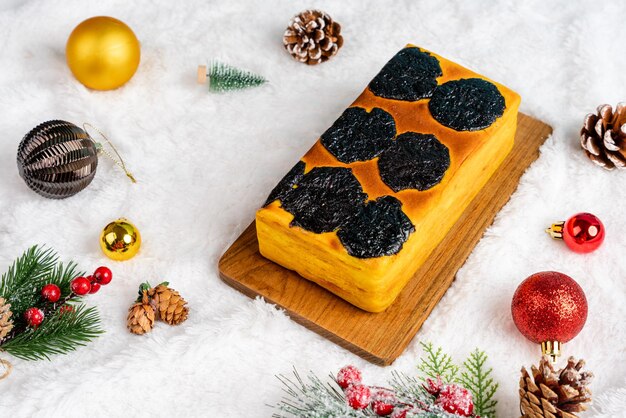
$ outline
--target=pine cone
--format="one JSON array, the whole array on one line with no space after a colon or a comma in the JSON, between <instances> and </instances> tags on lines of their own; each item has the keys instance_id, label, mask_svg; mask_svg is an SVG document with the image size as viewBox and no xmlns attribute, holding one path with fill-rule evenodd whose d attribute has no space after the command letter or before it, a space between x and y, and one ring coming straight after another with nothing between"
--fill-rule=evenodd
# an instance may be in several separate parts
<instances>
[{"instance_id":1,"label":"pine cone","mask_svg":"<svg viewBox=\"0 0 626 418\"><path fill-rule=\"evenodd\" d=\"M0 299L0 342L6 337L13 328L12 313L10 310L11 305L7 303L1 296Z\"/></svg>"},{"instance_id":2,"label":"pine cone","mask_svg":"<svg viewBox=\"0 0 626 418\"><path fill-rule=\"evenodd\" d=\"M288 52L298 61L311 65L315 65L326 61L336 54L343 44L343 38L340 33L342 27L327 14L318 10L307 10L293 17L283 36L283 43Z\"/></svg>"},{"instance_id":3,"label":"pine cone","mask_svg":"<svg viewBox=\"0 0 626 418\"><path fill-rule=\"evenodd\" d=\"M150 332L153 327L155 319L155 313L154 309L151 305L146 291L143 294L142 300L133 304L129 310L127 321L127 326L131 333L141 335Z\"/></svg>"},{"instance_id":4,"label":"pine cone","mask_svg":"<svg viewBox=\"0 0 626 418\"><path fill-rule=\"evenodd\" d=\"M614 113L611 106L607 104L601 105L597 108L597 114L588 114L585 118L584 125L581 131L581 145L588 157L596 164L610 171L615 168L622 169L626 169L626 103L618 103Z\"/></svg>"},{"instance_id":5,"label":"pine cone","mask_svg":"<svg viewBox=\"0 0 626 418\"><path fill-rule=\"evenodd\" d=\"M523 417L534 418L541 418L545 417L576 418L575 412L581 412L587 409L586 403L591 401L591 392L588 387L594 375L590 372L579 372L585 364L584 360L576 361L573 357L569 358L566 368L555 371L548 357L544 356L541 360L538 368L533 365L531 369L532 376L522 367L522 376L520 380L520 409Z\"/></svg>"},{"instance_id":6,"label":"pine cone","mask_svg":"<svg viewBox=\"0 0 626 418\"><path fill-rule=\"evenodd\" d=\"M154 309L158 315L159 319L171 325L177 325L183 322L187 319L189 310L187 306L185 306L187 303L176 290L170 288L164 285L159 285L147 291Z\"/></svg>"}]
</instances>

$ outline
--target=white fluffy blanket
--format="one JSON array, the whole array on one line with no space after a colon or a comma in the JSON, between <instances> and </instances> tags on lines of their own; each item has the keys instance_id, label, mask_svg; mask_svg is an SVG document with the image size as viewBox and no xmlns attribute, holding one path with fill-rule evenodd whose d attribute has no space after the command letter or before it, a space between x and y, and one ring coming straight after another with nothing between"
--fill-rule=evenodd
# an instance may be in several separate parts
<instances>
[{"instance_id":1,"label":"white fluffy blanket","mask_svg":"<svg viewBox=\"0 0 626 418\"><path fill-rule=\"evenodd\" d=\"M589 303L589 321L580 335L565 347L565 354L585 358L598 377L592 387L597 395L624 384L626 344L626 215L626 172L606 172L590 163L579 149L578 134L584 115L600 104L626 100L625 2L517 1L358 1L240 1L2 0L0 7L0 257L1 271L30 244L45 243L87 270L109 263L115 276L113 283L87 301L100 309L107 334L74 353L41 362L25 362L9 357L16 367L10 378L0 382L0 417L181 416L267 417L283 394L274 374L312 370L322 377L350 362L363 368L368 383L383 383L394 369L412 373L419 354L418 340L432 340L460 359L478 345L488 352L499 386L499 417L517 417L519 367L536 362L539 348L521 337L511 320L509 304L517 284L531 273L552 268L571 275L585 288ZM219 256L249 223L271 188L359 93L383 64L408 41L424 46L518 90L523 99L522 110L551 124L555 131L521 181L520 186L458 274L455 282L404 354L392 367L382 368L370 364L289 320L283 313L260 300L252 301L220 282L217 270ZM140 183L133 185L104 159L92 184L77 196L63 201L46 200L31 192L19 177L15 163L16 148L23 135L40 122L56 118L99 126L116 142ZM136 76L123 88L110 92L90 92L74 79L65 64L64 46L71 29L85 18L108 14L129 23L142 43L142 61ZM281 45L282 33L292 15L311 6L324 9L343 25L345 45L336 58L316 68L293 62ZM143 338L128 334L124 319L140 282L166 280L190 301L191 317L182 327L159 326ZM600 215L608 231L604 247L589 255L577 255L542 232L547 225L582 210ZM196 65L215 58L264 74L272 83L260 89L214 96L195 83ZM145 240L139 257L124 263L110 263L100 252L97 235L105 224L122 215L138 224ZM624 416L624 390L619 408L607 401L602 416Z\"/></svg>"}]
</instances>

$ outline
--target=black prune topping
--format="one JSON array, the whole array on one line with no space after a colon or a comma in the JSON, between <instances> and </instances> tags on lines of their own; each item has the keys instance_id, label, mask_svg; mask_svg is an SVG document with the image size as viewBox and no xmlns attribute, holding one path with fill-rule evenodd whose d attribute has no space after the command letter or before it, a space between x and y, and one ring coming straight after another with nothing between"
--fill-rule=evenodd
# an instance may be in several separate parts
<instances>
[{"instance_id":1,"label":"black prune topping","mask_svg":"<svg viewBox=\"0 0 626 418\"><path fill-rule=\"evenodd\" d=\"M432 115L439 123L458 131L475 131L484 129L492 125L503 113L505 109L505 102L504 98L495 85L485 80L477 78L448 81L436 88L429 103L429 108Z\"/></svg>"},{"instance_id":2,"label":"black prune topping","mask_svg":"<svg viewBox=\"0 0 626 418\"><path fill-rule=\"evenodd\" d=\"M357 161L367 161L377 156L389 146L396 134L396 128L394 119L388 112L379 108L374 108L368 113L363 107L349 107L321 137L321 142L325 148L339 160L344 163L351 163Z\"/></svg>"},{"instance_id":3,"label":"black prune topping","mask_svg":"<svg viewBox=\"0 0 626 418\"><path fill-rule=\"evenodd\" d=\"M281 200L283 208L294 216L291 225L298 226L315 233L320 233L333 231L350 220L359 210L367 197L358 181L353 174L351 169L339 167L316 167L306 174L290 192Z\"/></svg>"},{"instance_id":4,"label":"black prune topping","mask_svg":"<svg viewBox=\"0 0 626 418\"><path fill-rule=\"evenodd\" d=\"M297 183L301 180L304 175L305 168L305 164L303 161L299 161L281 180L275 187L271 192L263 206L265 207L274 201L278 199L282 200L286 194L290 192Z\"/></svg>"},{"instance_id":5,"label":"black prune topping","mask_svg":"<svg viewBox=\"0 0 626 418\"><path fill-rule=\"evenodd\" d=\"M438 60L433 56L415 47L408 47L398 52L382 69L374 79L370 82L369 87L373 94L383 98L407 101L415 101L430 97L437 86L437 78L443 74Z\"/></svg>"},{"instance_id":6,"label":"black prune topping","mask_svg":"<svg viewBox=\"0 0 626 418\"><path fill-rule=\"evenodd\" d=\"M358 215L352 218L343 226L339 229L338 234L339 239L350 255L359 258L368 258L392 255L398 253L409 236L415 230L414 226L401 208L402 204L399 200L391 196L383 196L364 205Z\"/></svg>"},{"instance_id":7,"label":"black prune topping","mask_svg":"<svg viewBox=\"0 0 626 418\"><path fill-rule=\"evenodd\" d=\"M433 135L408 132L398 136L393 145L382 153L378 161L378 166L382 180L392 189L396 192L406 189L416 189L422 191L433 187L441 181L450 164L449 149Z\"/></svg>"}]
</instances>

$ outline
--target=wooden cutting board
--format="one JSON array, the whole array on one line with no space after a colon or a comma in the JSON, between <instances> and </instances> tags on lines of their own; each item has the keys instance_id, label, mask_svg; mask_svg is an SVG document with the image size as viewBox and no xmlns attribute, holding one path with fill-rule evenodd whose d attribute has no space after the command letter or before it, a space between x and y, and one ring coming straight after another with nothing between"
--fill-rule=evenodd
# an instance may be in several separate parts
<instances>
[{"instance_id":1,"label":"wooden cutting board","mask_svg":"<svg viewBox=\"0 0 626 418\"><path fill-rule=\"evenodd\" d=\"M538 149L552 132L552 128L541 121L520 113L514 147L505 161L465 211L447 235L389 308L383 313L368 313L355 307L315 284L261 256L259 252L254 221L222 256L219 263L220 275L224 282L250 297L262 296L266 300L283 308L293 320L373 363L380 365L389 365L403 352L453 281L456 274L498 212L516 189L519 179L526 169L538 157Z\"/></svg>"}]
</instances>

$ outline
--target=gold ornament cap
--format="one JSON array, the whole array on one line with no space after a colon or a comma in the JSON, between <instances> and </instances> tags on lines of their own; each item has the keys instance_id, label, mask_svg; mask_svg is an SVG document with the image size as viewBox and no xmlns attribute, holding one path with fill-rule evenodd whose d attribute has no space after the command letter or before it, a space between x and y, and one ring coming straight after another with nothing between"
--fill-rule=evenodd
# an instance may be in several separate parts
<instances>
[{"instance_id":1,"label":"gold ornament cap","mask_svg":"<svg viewBox=\"0 0 626 418\"><path fill-rule=\"evenodd\" d=\"M545 231L554 239L559 239L559 240L563 239L563 233L565 222L566 221L558 221L560 222L553 223L549 229L548 227Z\"/></svg>"},{"instance_id":2,"label":"gold ornament cap","mask_svg":"<svg viewBox=\"0 0 626 418\"><path fill-rule=\"evenodd\" d=\"M558 357L561 355L562 343L558 341L546 341L541 343L542 354L548 356L553 364L556 363Z\"/></svg>"},{"instance_id":3,"label":"gold ornament cap","mask_svg":"<svg viewBox=\"0 0 626 418\"><path fill-rule=\"evenodd\" d=\"M125 261L134 257L139 251L141 244L141 236L137 227L123 217L108 224L101 233L100 238L100 245L104 254L112 260L121 261Z\"/></svg>"}]
</instances>

